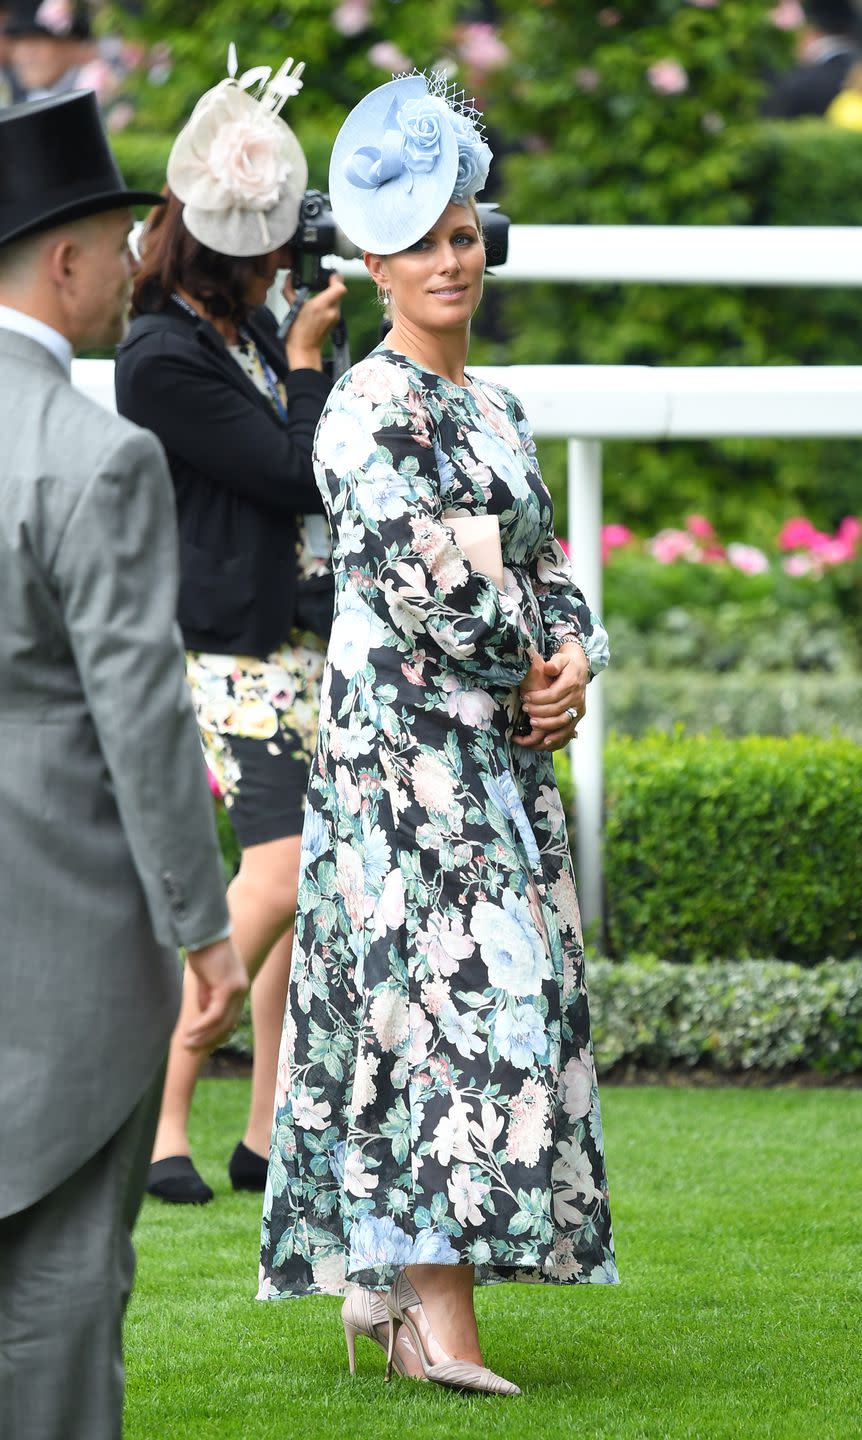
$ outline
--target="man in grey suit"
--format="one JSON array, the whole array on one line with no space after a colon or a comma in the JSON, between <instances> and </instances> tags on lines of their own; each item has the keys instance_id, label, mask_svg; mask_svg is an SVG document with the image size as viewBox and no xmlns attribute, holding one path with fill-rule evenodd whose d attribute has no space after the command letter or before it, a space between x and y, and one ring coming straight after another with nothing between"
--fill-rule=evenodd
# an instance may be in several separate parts
<instances>
[{"instance_id":1,"label":"man in grey suit","mask_svg":"<svg viewBox=\"0 0 862 1440\"><path fill-rule=\"evenodd\" d=\"M154 437L87 400L69 384L72 351L113 344L123 335L130 291L129 204L159 198L127 191L107 145L93 95L86 93L9 109L0 116L0 1430L3 1440L116 1440L122 1428L121 1324L134 1273L131 1231L143 1194L167 1048L178 1007L180 945L197 977L203 1013L187 1044L210 1048L235 1025L247 981L231 940L211 804L174 616L178 581L173 493L163 452Z\"/></svg>"}]
</instances>

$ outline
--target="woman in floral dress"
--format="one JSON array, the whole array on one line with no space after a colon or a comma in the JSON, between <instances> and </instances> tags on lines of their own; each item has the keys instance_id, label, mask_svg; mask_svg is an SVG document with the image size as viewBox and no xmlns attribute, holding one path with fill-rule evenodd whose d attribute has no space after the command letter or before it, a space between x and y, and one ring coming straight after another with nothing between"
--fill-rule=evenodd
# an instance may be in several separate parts
<instances>
[{"instance_id":1,"label":"woman in floral dress","mask_svg":"<svg viewBox=\"0 0 862 1440\"><path fill-rule=\"evenodd\" d=\"M615 1268L575 885L551 751L570 741L583 707L583 682L607 663L607 636L574 582L554 535L552 507L522 407L510 392L464 373L470 320L481 294L485 258L473 196L490 158L474 120L421 76L375 90L353 111L336 144L329 178L334 211L392 306L394 322L386 343L344 376L328 399L315 441L315 468L332 524L336 603L304 829L295 945L262 1231L261 1298L351 1291L343 1312L352 1367L356 1333L395 1347L395 1368L452 1385L514 1394L518 1388L483 1368L472 1304L472 1284L509 1280L615 1283ZM472 566L445 521L451 514L498 517L505 569L505 592ZM367 190L349 179L400 145L402 171ZM455 132L457 174L446 166L446 125ZM403 198L379 198L402 175ZM421 168L435 137L435 169Z\"/></svg>"}]
</instances>

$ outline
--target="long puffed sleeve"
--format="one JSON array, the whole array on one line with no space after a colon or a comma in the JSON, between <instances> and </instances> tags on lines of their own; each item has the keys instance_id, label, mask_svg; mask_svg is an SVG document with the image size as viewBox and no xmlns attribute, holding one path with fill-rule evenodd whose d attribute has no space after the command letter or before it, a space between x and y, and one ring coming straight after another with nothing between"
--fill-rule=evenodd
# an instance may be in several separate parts
<instances>
[{"instance_id":1,"label":"long puffed sleeve","mask_svg":"<svg viewBox=\"0 0 862 1440\"><path fill-rule=\"evenodd\" d=\"M330 654L336 658L351 645L350 632L366 635L368 610L387 629L413 648L436 652L446 667L485 685L508 689L520 683L529 668L532 639L517 603L471 566L444 521L439 478L429 420L415 394L388 395L378 404L362 388L362 368L358 366L329 400L315 440L315 467L319 486L331 496L335 565L349 574L350 585L336 615ZM368 643L386 644L379 634ZM396 384L399 372L391 366Z\"/></svg>"},{"instance_id":2,"label":"long puffed sleeve","mask_svg":"<svg viewBox=\"0 0 862 1440\"><path fill-rule=\"evenodd\" d=\"M583 646L589 662L591 678L608 666L610 656L608 635L599 617L590 607L583 593L577 585L568 559L553 534L549 534L530 564L529 571L533 589L540 610L545 637L560 642L573 635L578 637ZM522 447L529 460L535 464L535 445L530 425L520 401L511 392L506 391L512 406Z\"/></svg>"},{"instance_id":3,"label":"long puffed sleeve","mask_svg":"<svg viewBox=\"0 0 862 1440\"><path fill-rule=\"evenodd\" d=\"M568 636L576 635L582 643L589 662L591 677L608 666L610 656L608 635L598 615L592 611L581 590L576 585L569 562L560 545L555 539L549 538L530 568L534 591L540 609L546 638L555 637L559 642Z\"/></svg>"}]
</instances>

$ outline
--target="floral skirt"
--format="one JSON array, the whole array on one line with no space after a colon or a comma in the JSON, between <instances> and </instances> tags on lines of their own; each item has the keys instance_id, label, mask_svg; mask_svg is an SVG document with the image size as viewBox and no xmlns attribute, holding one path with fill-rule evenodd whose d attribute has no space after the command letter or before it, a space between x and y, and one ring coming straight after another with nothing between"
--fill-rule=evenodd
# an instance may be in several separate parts
<instances>
[{"instance_id":1,"label":"floral skirt","mask_svg":"<svg viewBox=\"0 0 862 1440\"><path fill-rule=\"evenodd\" d=\"M240 843L244 847L300 834L310 766L315 752L321 682L325 656L324 643L313 634L294 630L285 644L266 658L187 651L186 673L195 708L204 754L213 789L224 799Z\"/></svg>"}]
</instances>

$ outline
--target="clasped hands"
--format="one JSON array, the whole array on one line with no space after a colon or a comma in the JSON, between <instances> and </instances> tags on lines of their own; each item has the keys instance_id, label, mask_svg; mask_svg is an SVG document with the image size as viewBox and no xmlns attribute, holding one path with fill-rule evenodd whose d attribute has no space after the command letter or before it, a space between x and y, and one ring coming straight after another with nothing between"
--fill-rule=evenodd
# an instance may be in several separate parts
<instances>
[{"instance_id":1,"label":"clasped hands","mask_svg":"<svg viewBox=\"0 0 862 1440\"><path fill-rule=\"evenodd\" d=\"M562 749L576 737L576 728L586 709L586 685L589 678L589 664L583 648L574 641L564 645L546 661L536 654L520 687L522 710L530 718L531 730L527 736L512 736L516 743L525 748L552 750Z\"/></svg>"}]
</instances>

